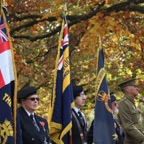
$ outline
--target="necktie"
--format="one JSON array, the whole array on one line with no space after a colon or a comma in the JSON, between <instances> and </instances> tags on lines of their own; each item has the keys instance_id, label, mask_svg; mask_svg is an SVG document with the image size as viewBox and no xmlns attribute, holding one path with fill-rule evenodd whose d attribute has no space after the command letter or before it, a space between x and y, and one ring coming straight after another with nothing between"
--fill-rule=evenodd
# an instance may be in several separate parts
<instances>
[{"instance_id":1,"label":"necktie","mask_svg":"<svg viewBox=\"0 0 144 144\"><path fill-rule=\"evenodd\" d=\"M33 124L38 131L40 131L40 130L35 120L34 119L34 115L31 114L30 117L33 123Z\"/></svg>"},{"instance_id":2,"label":"necktie","mask_svg":"<svg viewBox=\"0 0 144 144\"><path fill-rule=\"evenodd\" d=\"M78 111L79 116L82 126L86 125L85 124L84 119L80 111Z\"/></svg>"}]
</instances>

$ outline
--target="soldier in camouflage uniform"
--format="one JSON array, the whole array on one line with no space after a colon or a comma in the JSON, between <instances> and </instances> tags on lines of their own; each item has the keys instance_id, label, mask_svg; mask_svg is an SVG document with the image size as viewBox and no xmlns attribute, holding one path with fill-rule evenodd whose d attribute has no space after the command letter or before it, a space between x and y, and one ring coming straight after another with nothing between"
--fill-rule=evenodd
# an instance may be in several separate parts
<instances>
[{"instance_id":1,"label":"soldier in camouflage uniform","mask_svg":"<svg viewBox=\"0 0 144 144\"><path fill-rule=\"evenodd\" d=\"M138 94L138 87L135 82L137 80L135 79L131 79L119 84L119 86L124 94L124 97L120 100L118 104L119 106L119 118L118 116L122 129L124 130L125 134L124 144L144 144L144 133L143 135L141 129L140 114L135 105L134 99L135 99Z\"/></svg>"}]
</instances>

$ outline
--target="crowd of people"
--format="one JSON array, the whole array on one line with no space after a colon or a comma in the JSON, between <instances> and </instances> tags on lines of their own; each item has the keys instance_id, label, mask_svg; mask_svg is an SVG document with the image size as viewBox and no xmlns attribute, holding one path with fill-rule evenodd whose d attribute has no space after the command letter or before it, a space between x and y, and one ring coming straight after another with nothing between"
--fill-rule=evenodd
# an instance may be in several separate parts
<instances>
[{"instance_id":1,"label":"crowd of people","mask_svg":"<svg viewBox=\"0 0 144 144\"><path fill-rule=\"evenodd\" d=\"M116 144L144 144L144 135L142 132L141 128L140 115L139 111L138 111L134 101L138 94L138 85L136 85L135 80L136 79L132 79L128 80L123 82L124 83L119 84L119 86L124 94L123 98L118 102L117 103L116 97L114 94L110 94L111 105L114 123L115 130L117 135ZM18 103L20 104L20 108L18 108L17 120L19 120L18 126L22 132L17 134L18 139L17 143L20 144L50 144L50 139L47 120L41 117L35 113L35 109L37 111L39 98L37 94L37 89L33 86L29 86L24 88L19 92L18 93ZM94 144L93 141L93 137L94 133L93 130L94 120L93 120L89 129L87 128L87 124L86 119L84 113L82 113L81 109L85 104L86 100L86 96L85 94L82 86L74 86L73 89L73 93L75 106L72 110L72 144Z\"/></svg>"}]
</instances>

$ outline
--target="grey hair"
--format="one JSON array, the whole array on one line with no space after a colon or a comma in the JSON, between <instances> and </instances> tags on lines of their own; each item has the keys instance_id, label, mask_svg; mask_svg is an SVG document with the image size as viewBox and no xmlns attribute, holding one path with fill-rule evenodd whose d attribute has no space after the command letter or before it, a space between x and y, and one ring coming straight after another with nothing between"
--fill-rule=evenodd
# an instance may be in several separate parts
<instances>
[{"instance_id":1,"label":"grey hair","mask_svg":"<svg viewBox=\"0 0 144 144\"><path fill-rule=\"evenodd\" d=\"M122 92L125 93L127 92L125 91L131 87L129 86L125 86L127 87L122 88Z\"/></svg>"}]
</instances>

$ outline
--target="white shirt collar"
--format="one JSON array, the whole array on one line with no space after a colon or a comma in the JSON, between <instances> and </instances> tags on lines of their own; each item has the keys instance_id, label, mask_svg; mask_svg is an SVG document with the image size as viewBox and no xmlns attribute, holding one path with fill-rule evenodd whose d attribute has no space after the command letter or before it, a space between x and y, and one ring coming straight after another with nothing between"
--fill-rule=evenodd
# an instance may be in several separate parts
<instances>
[{"instance_id":1,"label":"white shirt collar","mask_svg":"<svg viewBox=\"0 0 144 144\"><path fill-rule=\"evenodd\" d=\"M31 114L34 115L34 113L35 112L31 113L24 108L26 112L28 115L29 117Z\"/></svg>"},{"instance_id":2,"label":"white shirt collar","mask_svg":"<svg viewBox=\"0 0 144 144\"><path fill-rule=\"evenodd\" d=\"M72 108L74 109L76 113L79 113L77 112L81 110L76 107Z\"/></svg>"}]
</instances>

